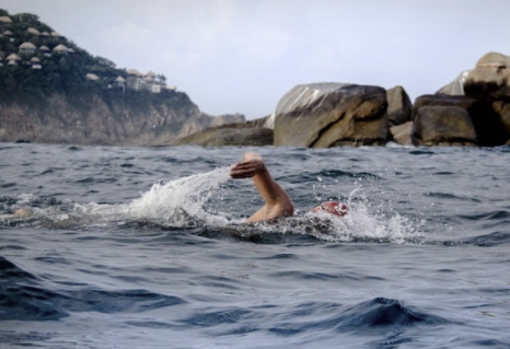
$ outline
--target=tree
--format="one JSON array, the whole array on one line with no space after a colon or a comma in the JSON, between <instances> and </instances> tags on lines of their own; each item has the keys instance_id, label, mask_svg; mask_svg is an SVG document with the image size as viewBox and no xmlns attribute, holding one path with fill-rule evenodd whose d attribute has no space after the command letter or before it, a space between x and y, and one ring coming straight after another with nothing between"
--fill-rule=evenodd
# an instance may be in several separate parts
<instances>
[{"instance_id":1,"label":"tree","mask_svg":"<svg viewBox=\"0 0 510 349\"><path fill-rule=\"evenodd\" d=\"M39 24L39 17L36 15L29 13L20 13L13 16L13 19L19 22L23 22L33 24Z\"/></svg>"},{"instance_id":2,"label":"tree","mask_svg":"<svg viewBox=\"0 0 510 349\"><path fill-rule=\"evenodd\" d=\"M108 68L115 68L116 66L116 64L112 61L106 58L98 56L95 57L95 58L98 64L104 66Z\"/></svg>"},{"instance_id":3,"label":"tree","mask_svg":"<svg viewBox=\"0 0 510 349\"><path fill-rule=\"evenodd\" d=\"M166 78L165 75L161 74L158 74L157 76L157 80L158 79L160 83L164 84L166 82Z\"/></svg>"}]
</instances>

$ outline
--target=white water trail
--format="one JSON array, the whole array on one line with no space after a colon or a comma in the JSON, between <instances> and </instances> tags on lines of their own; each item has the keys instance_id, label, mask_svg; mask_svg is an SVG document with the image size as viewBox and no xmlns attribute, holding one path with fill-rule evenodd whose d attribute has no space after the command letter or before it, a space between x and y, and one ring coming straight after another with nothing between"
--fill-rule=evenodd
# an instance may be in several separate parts
<instances>
[{"instance_id":1,"label":"white water trail","mask_svg":"<svg viewBox=\"0 0 510 349\"><path fill-rule=\"evenodd\" d=\"M220 185L229 179L229 167L222 167L206 173L202 173L181 178L165 183L155 183L149 191L144 193L141 197L127 204L110 205L91 203L83 205L75 203L75 211L81 215L98 218L103 221L146 221L164 225L179 226L187 224L192 220L210 220L214 218L202 209L203 205Z\"/></svg>"}]
</instances>

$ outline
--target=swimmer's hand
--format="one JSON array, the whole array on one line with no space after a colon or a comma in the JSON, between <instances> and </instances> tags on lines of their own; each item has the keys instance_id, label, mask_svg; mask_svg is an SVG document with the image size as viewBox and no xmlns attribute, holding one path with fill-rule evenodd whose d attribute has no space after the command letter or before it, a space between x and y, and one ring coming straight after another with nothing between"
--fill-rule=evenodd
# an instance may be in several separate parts
<instances>
[{"instance_id":1,"label":"swimmer's hand","mask_svg":"<svg viewBox=\"0 0 510 349\"><path fill-rule=\"evenodd\" d=\"M231 168L230 173L230 177L235 179L244 178L248 178L253 177L258 174L266 171L265 164L261 158L251 158L253 159L243 161L238 163Z\"/></svg>"}]
</instances>

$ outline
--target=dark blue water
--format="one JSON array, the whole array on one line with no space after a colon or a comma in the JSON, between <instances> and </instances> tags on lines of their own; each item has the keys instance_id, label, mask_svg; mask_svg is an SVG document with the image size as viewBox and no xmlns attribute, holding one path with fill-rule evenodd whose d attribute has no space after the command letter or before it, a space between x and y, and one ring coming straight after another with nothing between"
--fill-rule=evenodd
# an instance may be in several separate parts
<instances>
[{"instance_id":1,"label":"dark blue water","mask_svg":"<svg viewBox=\"0 0 510 349\"><path fill-rule=\"evenodd\" d=\"M510 348L510 148L341 148L322 150L295 148L146 148L78 147L49 145L1 144L0 153L0 235L0 348L459 348ZM228 180L228 166L242 159L244 150L260 151L274 177L287 189L298 211L297 216L271 223L246 225L241 222L263 204L248 180ZM311 216L306 211L326 199L340 199L349 205L349 214L341 219ZM31 215L22 219L5 216L22 207L30 209Z\"/></svg>"}]
</instances>

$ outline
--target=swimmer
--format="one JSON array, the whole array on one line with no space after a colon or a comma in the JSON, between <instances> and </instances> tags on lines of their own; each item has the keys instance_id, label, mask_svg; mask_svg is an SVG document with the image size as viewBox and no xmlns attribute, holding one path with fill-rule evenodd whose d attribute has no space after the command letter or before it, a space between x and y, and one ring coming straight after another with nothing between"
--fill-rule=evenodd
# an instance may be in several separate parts
<instances>
[{"instance_id":1,"label":"swimmer","mask_svg":"<svg viewBox=\"0 0 510 349\"><path fill-rule=\"evenodd\" d=\"M266 167L261 156L258 153L248 152L244 154L244 160L234 165L230 171L230 177L234 179L252 178L255 186L261 196L266 204L245 221L250 223L282 217L291 216L294 214L294 207L290 198L283 188L273 179ZM347 212L347 207L336 201L328 201L322 203L310 211L314 213L325 212L340 217L344 216Z\"/></svg>"}]
</instances>

